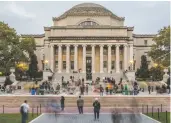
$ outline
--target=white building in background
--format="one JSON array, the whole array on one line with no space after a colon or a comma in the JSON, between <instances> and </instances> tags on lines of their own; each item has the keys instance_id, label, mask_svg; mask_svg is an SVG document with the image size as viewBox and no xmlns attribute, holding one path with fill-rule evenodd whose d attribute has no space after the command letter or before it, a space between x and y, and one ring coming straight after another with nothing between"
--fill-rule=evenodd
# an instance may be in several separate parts
<instances>
[{"instance_id":1,"label":"white building in background","mask_svg":"<svg viewBox=\"0 0 171 123\"><path fill-rule=\"evenodd\" d=\"M36 42L37 48L36 52L38 60L38 65L40 70L44 69L49 68L54 72L57 79L63 76L68 80L71 75L80 76L87 80L93 80L97 77L101 77L112 76L118 79L120 78L124 70L135 70L140 67L142 55L147 55L147 53L150 49L153 43L152 39L156 36L149 34L133 34L134 27L129 27L124 25L125 17L120 17L116 15L106 8L100 5L92 3L84 3L75 6L58 17L53 17L53 25L50 27L44 27L45 34L35 35L22 35L22 37L26 37L30 36L34 37ZM153 64L149 57L149 67Z\"/></svg>"}]
</instances>

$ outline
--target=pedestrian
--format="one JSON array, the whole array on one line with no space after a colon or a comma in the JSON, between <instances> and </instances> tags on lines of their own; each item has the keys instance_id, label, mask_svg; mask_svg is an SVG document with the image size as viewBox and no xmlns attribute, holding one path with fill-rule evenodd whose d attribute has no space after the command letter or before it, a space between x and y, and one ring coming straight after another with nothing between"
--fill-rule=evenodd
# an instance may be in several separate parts
<instances>
[{"instance_id":1,"label":"pedestrian","mask_svg":"<svg viewBox=\"0 0 171 123\"><path fill-rule=\"evenodd\" d=\"M79 98L77 101L77 105L79 113L79 114L83 114L83 111L84 101L81 97L80 95Z\"/></svg>"},{"instance_id":2,"label":"pedestrian","mask_svg":"<svg viewBox=\"0 0 171 123\"><path fill-rule=\"evenodd\" d=\"M99 121L99 115L101 106L100 105L100 101L99 103L98 98L95 98L95 100L93 104L94 110L94 120L98 119L97 120Z\"/></svg>"},{"instance_id":3,"label":"pedestrian","mask_svg":"<svg viewBox=\"0 0 171 123\"><path fill-rule=\"evenodd\" d=\"M61 96L60 103L61 101L61 111L64 111L65 104L65 100L64 96Z\"/></svg>"},{"instance_id":4,"label":"pedestrian","mask_svg":"<svg viewBox=\"0 0 171 123\"><path fill-rule=\"evenodd\" d=\"M101 84L100 87L100 96L103 96L103 92L104 90Z\"/></svg>"},{"instance_id":5,"label":"pedestrian","mask_svg":"<svg viewBox=\"0 0 171 123\"><path fill-rule=\"evenodd\" d=\"M88 94L88 83L85 88L86 92L87 96Z\"/></svg>"},{"instance_id":6,"label":"pedestrian","mask_svg":"<svg viewBox=\"0 0 171 123\"><path fill-rule=\"evenodd\" d=\"M151 92L151 86L148 86L149 95Z\"/></svg>"},{"instance_id":7,"label":"pedestrian","mask_svg":"<svg viewBox=\"0 0 171 123\"><path fill-rule=\"evenodd\" d=\"M84 86L82 85L81 84L80 89L81 95L84 95Z\"/></svg>"},{"instance_id":8,"label":"pedestrian","mask_svg":"<svg viewBox=\"0 0 171 123\"><path fill-rule=\"evenodd\" d=\"M27 104L27 100L24 101L24 102L20 107L21 119L22 117L21 122L22 123L26 123L27 119L28 119L29 105Z\"/></svg>"},{"instance_id":9,"label":"pedestrian","mask_svg":"<svg viewBox=\"0 0 171 123\"><path fill-rule=\"evenodd\" d=\"M108 87L106 87L106 95L108 95Z\"/></svg>"},{"instance_id":10,"label":"pedestrian","mask_svg":"<svg viewBox=\"0 0 171 123\"><path fill-rule=\"evenodd\" d=\"M62 83L64 81L64 77L62 75Z\"/></svg>"}]
</instances>

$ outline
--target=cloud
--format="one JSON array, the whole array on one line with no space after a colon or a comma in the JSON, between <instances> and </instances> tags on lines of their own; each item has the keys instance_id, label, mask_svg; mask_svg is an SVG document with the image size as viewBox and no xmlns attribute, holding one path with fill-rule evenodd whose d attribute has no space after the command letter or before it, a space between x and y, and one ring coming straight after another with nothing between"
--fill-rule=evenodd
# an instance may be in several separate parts
<instances>
[{"instance_id":1,"label":"cloud","mask_svg":"<svg viewBox=\"0 0 171 123\"><path fill-rule=\"evenodd\" d=\"M22 17L29 18L35 18L36 16L36 15L28 12L21 6L18 5L14 2L9 2L11 3L7 5L7 9L14 14Z\"/></svg>"}]
</instances>

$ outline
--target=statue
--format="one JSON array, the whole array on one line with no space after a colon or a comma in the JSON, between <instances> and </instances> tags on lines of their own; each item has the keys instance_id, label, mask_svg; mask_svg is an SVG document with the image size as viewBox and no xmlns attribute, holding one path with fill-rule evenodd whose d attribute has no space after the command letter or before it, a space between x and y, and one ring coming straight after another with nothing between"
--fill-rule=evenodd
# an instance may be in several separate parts
<instances>
[{"instance_id":1,"label":"statue","mask_svg":"<svg viewBox=\"0 0 171 123\"><path fill-rule=\"evenodd\" d=\"M167 75L168 69L164 69L165 74L163 76L163 80L162 81L166 83L167 83L167 81L169 77L168 73Z\"/></svg>"},{"instance_id":2,"label":"statue","mask_svg":"<svg viewBox=\"0 0 171 123\"><path fill-rule=\"evenodd\" d=\"M14 83L11 85L16 85L18 82L16 79L15 73L14 75L15 69L13 68L10 69L11 74L9 76L10 80Z\"/></svg>"}]
</instances>

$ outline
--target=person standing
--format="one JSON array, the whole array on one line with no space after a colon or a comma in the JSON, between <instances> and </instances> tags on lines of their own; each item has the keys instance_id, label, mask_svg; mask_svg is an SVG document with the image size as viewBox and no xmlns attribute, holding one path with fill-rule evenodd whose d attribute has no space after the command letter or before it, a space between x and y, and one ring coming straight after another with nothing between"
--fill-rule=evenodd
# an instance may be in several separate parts
<instances>
[{"instance_id":1,"label":"person standing","mask_svg":"<svg viewBox=\"0 0 171 123\"><path fill-rule=\"evenodd\" d=\"M88 83L85 88L86 92L87 96L88 94Z\"/></svg>"},{"instance_id":2,"label":"person standing","mask_svg":"<svg viewBox=\"0 0 171 123\"><path fill-rule=\"evenodd\" d=\"M96 118L99 122L99 115L101 106L99 100L98 102L98 98L95 98L95 100L93 104L94 110L94 120L96 120Z\"/></svg>"},{"instance_id":3,"label":"person standing","mask_svg":"<svg viewBox=\"0 0 171 123\"><path fill-rule=\"evenodd\" d=\"M64 96L61 96L60 103L61 101L61 111L64 111L65 104L65 100Z\"/></svg>"},{"instance_id":4,"label":"person standing","mask_svg":"<svg viewBox=\"0 0 171 123\"><path fill-rule=\"evenodd\" d=\"M151 92L151 86L149 84L148 89L149 95Z\"/></svg>"},{"instance_id":5,"label":"person standing","mask_svg":"<svg viewBox=\"0 0 171 123\"><path fill-rule=\"evenodd\" d=\"M104 90L101 84L100 87L100 96L103 96L103 92Z\"/></svg>"},{"instance_id":6,"label":"person standing","mask_svg":"<svg viewBox=\"0 0 171 123\"><path fill-rule=\"evenodd\" d=\"M21 118L21 123L26 123L27 119L28 119L29 105L27 104L27 100L23 101L25 102L20 106L20 111L22 119Z\"/></svg>"},{"instance_id":7,"label":"person standing","mask_svg":"<svg viewBox=\"0 0 171 123\"><path fill-rule=\"evenodd\" d=\"M79 113L79 114L83 114L83 111L84 101L81 97L80 95L79 98L77 101L77 105Z\"/></svg>"}]
</instances>

